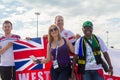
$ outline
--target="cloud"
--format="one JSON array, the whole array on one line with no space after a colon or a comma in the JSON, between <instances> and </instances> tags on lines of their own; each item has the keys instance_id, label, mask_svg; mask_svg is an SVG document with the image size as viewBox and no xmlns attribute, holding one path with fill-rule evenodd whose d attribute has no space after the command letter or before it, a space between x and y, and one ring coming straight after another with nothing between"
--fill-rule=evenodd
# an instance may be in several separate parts
<instances>
[{"instance_id":1,"label":"cloud","mask_svg":"<svg viewBox=\"0 0 120 80\"><path fill-rule=\"evenodd\" d=\"M26 11L27 9L23 7L17 7L16 10L17 11L20 13L22 13Z\"/></svg>"},{"instance_id":2,"label":"cloud","mask_svg":"<svg viewBox=\"0 0 120 80\"><path fill-rule=\"evenodd\" d=\"M5 4L15 1L16 0L0 0Z\"/></svg>"},{"instance_id":3,"label":"cloud","mask_svg":"<svg viewBox=\"0 0 120 80\"><path fill-rule=\"evenodd\" d=\"M34 8L37 8L41 13L42 14L46 15L51 19L47 19L49 20L47 21L52 20L50 16L54 17L53 18L58 14L60 14L64 16L65 20L65 28L72 30L75 34L76 33L82 34L81 28L82 24L85 20L91 20L94 24L95 28L94 30L95 34L97 34L101 36L104 40L106 43L106 35L104 35L108 29L111 33L112 33L111 38L113 37L112 35L116 35L117 37L120 33L119 34L118 29L114 29L115 27L119 27L120 21L119 23L120 12L118 8L120 7L120 2L119 0L113 1L115 0L108 0L110 1L104 0L106 1L96 0L98 1L94 0L89 1L87 0L80 0L82 1L77 0L73 1L73 0L66 1L62 0L58 1L54 0L48 1L50 0L38 0L34 1L32 0L31 0L23 2L26 4L31 4L31 3L34 5L28 5ZM42 18L43 17L41 14L41 20L45 20L46 19ZM116 33L117 30L117 35Z\"/></svg>"},{"instance_id":4,"label":"cloud","mask_svg":"<svg viewBox=\"0 0 120 80\"><path fill-rule=\"evenodd\" d=\"M6 7L4 5L0 5L0 9L4 9Z\"/></svg>"},{"instance_id":5,"label":"cloud","mask_svg":"<svg viewBox=\"0 0 120 80\"><path fill-rule=\"evenodd\" d=\"M36 23L37 17L35 14L35 12L40 12L39 19L39 35L43 36L42 35L47 33L47 28L48 30L49 25L54 23L54 17L57 15L63 15L63 16L65 20L65 28L73 31L75 34L78 33L83 35L82 30L81 32L82 23L87 20L89 20L93 22L94 24L94 33L98 35L103 38L106 43L106 35L105 35L107 30L113 34L109 34L111 40L113 38L117 39L112 35L116 35L116 36L120 35L119 29L118 29L120 25L119 19L120 17L120 13L119 9L120 5L119 6L120 2L119 0L108 0L110 1L104 0L105 1L97 0L98 1L94 0L89 1L87 0L71 0L67 1L63 0L58 1L54 0L21 0L17 1L13 0L11 1L3 1L3 2L5 6L1 8L7 8L4 10L2 9L2 17L1 17L2 19L0 23L2 24L1 22L6 19L8 19L12 21L14 23L15 29L14 32L16 32L15 30L19 30L20 33L26 30L30 30L29 34L33 28L36 32ZM118 46L116 40L112 40L114 41L110 42L111 46L113 43L111 42L115 42L114 44ZM22 35L23 37L25 33L23 33ZM35 32L34 35L36 35ZM120 41L119 38L118 41ZM119 46L120 48L120 45Z\"/></svg>"}]
</instances>

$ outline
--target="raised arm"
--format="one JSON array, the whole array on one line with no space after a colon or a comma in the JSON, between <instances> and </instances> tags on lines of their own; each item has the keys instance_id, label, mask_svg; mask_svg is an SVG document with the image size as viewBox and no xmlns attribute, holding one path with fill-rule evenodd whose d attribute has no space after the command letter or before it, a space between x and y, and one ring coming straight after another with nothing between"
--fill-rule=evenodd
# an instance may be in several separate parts
<instances>
[{"instance_id":1,"label":"raised arm","mask_svg":"<svg viewBox=\"0 0 120 80\"><path fill-rule=\"evenodd\" d=\"M50 61L51 59L50 50L50 46L48 42L47 47L47 54L46 58L41 60L41 63L46 63Z\"/></svg>"},{"instance_id":2,"label":"raised arm","mask_svg":"<svg viewBox=\"0 0 120 80\"><path fill-rule=\"evenodd\" d=\"M68 39L66 39L67 43L68 46L71 52L74 53L74 47Z\"/></svg>"}]
</instances>

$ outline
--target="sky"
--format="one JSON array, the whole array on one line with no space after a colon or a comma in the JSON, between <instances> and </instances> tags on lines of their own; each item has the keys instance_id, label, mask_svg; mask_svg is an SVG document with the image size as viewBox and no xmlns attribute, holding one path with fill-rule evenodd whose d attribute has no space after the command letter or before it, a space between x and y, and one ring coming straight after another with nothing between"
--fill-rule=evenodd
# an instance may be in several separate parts
<instances>
[{"instance_id":1,"label":"sky","mask_svg":"<svg viewBox=\"0 0 120 80\"><path fill-rule=\"evenodd\" d=\"M117 63L119 61L119 58L120 58L120 50L112 49L113 48L109 49L108 53L109 52L109 56L110 56L111 62L113 67L113 71L115 72L113 74L114 76L119 76L120 77L120 64ZM116 55L118 55L116 56ZM114 54L113 54L114 53ZM103 59L104 59L104 58ZM105 60L104 61L105 61Z\"/></svg>"},{"instance_id":2,"label":"sky","mask_svg":"<svg viewBox=\"0 0 120 80\"><path fill-rule=\"evenodd\" d=\"M54 20L55 16L60 15L62 15L64 18L64 28L70 30L75 34L78 34L83 35L82 28L81 30L83 22L88 20L93 22L94 28L94 29L93 33L97 35L102 38L105 43L108 47L114 46L114 48L119 49L120 49L120 27L119 29L120 25L120 0L0 0L0 33L3 33L2 28L2 24L4 21L5 20L10 20L13 24L13 28L12 33L20 35L23 38L21 39L25 39L25 37L36 37L37 35L37 15L35 15L35 12L39 12L40 14L38 17L38 36L42 36L48 32L48 27L52 24L54 24ZM108 41L108 45L107 43Z\"/></svg>"}]
</instances>

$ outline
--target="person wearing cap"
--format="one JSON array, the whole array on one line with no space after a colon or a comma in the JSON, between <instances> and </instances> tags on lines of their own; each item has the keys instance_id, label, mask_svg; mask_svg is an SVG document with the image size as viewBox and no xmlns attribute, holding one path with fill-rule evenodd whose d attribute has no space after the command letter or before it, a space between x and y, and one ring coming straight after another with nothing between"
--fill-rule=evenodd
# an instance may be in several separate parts
<instances>
[{"instance_id":1,"label":"person wearing cap","mask_svg":"<svg viewBox=\"0 0 120 80\"><path fill-rule=\"evenodd\" d=\"M101 61L102 60L101 55L102 53L104 57L107 62L109 67L108 72L111 75L113 75L113 69L109 56L107 50L108 52L108 50L105 44L102 39L94 34L93 33L93 23L90 21L86 21L83 23L82 30L84 34L85 35L81 37L76 41L75 46L75 53L73 61L73 65L72 66L74 67L77 59L78 59L77 64L78 62L78 74L81 74L81 77L79 77L83 79L81 80L104 80L103 69ZM72 73L74 72L74 68L72 69Z\"/></svg>"}]
</instances>

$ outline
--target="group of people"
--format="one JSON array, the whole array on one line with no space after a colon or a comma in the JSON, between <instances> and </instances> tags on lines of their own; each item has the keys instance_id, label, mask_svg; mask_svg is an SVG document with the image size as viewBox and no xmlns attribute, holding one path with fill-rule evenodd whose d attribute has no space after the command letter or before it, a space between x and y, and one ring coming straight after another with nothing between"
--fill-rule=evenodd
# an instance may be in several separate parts
<instances>
[{"instance_id":1,"label":"group of people","mask_svg":"<svg viewBox=\"0 0 120 80\"><path fill-rule=\"evenodd\" d=\"M82 26L82 30L84 34L84 35L80 37L81 36L77 35L77 40L74 34L71 31L64 29L64 18L60 15L59 15L55 17L55 21L54 24L50 25L49 30L48 28L48 33L47 37L48 37L47 51L46 58L41 60L40 61L41 64L47 63L51 60L53 61L52 66L50 70L51 80L69 80L71 76L72 80L76 79L75 78L75 71L74 69L77 63L78 67L77 74L80 74L82 80L104 80L104 78L102 64L99 59L98 59L95 57L101 58L101 54L103 54L107 62L109 67L108 72L111 74L109 75L113 75L113 69L107 50L108 50L105 44L101 38L93 34L93 23L90 21L85 21ZM12 23L9 21L5 21L2 28L4 32L4 34L1 38L0 36L0 53L1 57L0 70L0 75L2 79L3 80L15 80L15 68L13 52L12 47L12 42L20 39L20 36L11 33L12 27ZM72 52L74 55L72 63L70 57L69 53ZM93 50L93 46L94 48L96 50ZM33 62L37 63L36 61Z\"/></svg>"}]
</instances>

